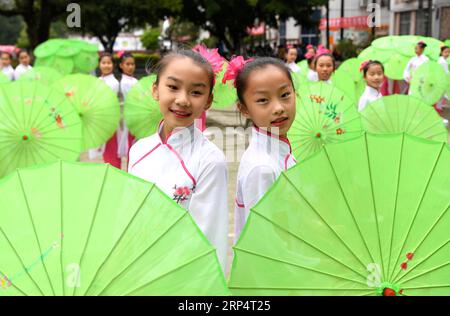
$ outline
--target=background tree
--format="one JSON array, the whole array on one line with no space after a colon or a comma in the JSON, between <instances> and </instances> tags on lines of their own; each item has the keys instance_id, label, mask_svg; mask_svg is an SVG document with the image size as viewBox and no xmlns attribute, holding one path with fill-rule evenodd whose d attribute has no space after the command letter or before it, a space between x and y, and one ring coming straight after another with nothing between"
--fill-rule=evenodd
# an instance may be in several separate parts
<instances>
[{"instance_id":1,"label":"background tree","mask_svg":"<svg viewBox=\"0 0 450 316\"><path fill-rule=\"evenodd\" d=\"M38 45L48 39L50 35L50 29L52 22L58 20L62 15L67 13L66 10L69 1L61 0L4 0L0 2L0 15L8 17L17 16L21 16L26 25L26 30L29 42L29 48L33 49ZM80 3L84 1L76 1Z\"/></svg>"},{"instance_id":2,"label":"background tree","mask_svg":"<svg viewBox=\"0 0 450 316\"><path fill-rule=\"evenodd\" d=\"M155 0L97 0L90 1L82 6L81 13L81 27L78 31L91 34L97 37L104 47L106 51L112 52L115 41L120 32L132 30L133 28L140 27L147 25L157 26L160 19L167 14L174 14L179 11L182 5L182 0L167 0L163 1Z\"/></svg>"},{"instance_id":3,"label":"background tree","mask_svg":"<svg viewBox=\"0 0 450 316\"><path fill-rule=\"evenodd\" d=\"M22 28L22 20L20 16L9 17L1 16L0 14L0 23L1 27L0 36L0 44L7 45L15 45L19 37L20 31Z\"/></svg>"},{"instance_id":4,"label":"background tree","mask_svg":"<svg viewBox=\"0 0 450 316\"><path fill-rule=\"evenodd\" d=\"M309 27L318 22L311 19L313 9L317 6L325 4L328 0L185 0L183 3L183 8L180 15L183 18L200 25L204 29L210 32L211 35L224 43L231 51L231 53L242 53L241 48L243 43L243 39L248 35L245 29L254 25L256 21L263 22L270 26L277 28L279 20L284 20L292 17L298 21L296 23Z\"/></svg>"}]
</instances>

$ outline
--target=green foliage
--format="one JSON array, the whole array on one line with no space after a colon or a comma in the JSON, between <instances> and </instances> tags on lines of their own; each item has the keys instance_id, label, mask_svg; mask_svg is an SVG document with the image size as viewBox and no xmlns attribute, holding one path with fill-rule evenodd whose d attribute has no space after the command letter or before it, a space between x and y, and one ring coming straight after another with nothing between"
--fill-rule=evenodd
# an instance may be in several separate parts
<instances>
[{"instance_id":1,"label":"green foliage","mask_svg":"<svg viewBox=\"0 0 450 316\"><path fill-rule=\"evenodd\" d=\"M1 16L0 14L0 23L1 27L0 36L0 44L5 45L14 45L18 39L22 25L22 19L18 16L9 17Z\"/></svg>"},{"instance_id":2,"label":"green foliage","mask_svg":"<svg viewBox=\"0 0 450 316\"><path fill-rule=\"evenodd\" d=\"M164 1L154 0L98 0L94 1L90 1L83 5L82 12L82 27L80 31L84 33L88 33L97 36L107 51L112 51L115 41L119 33L124 30L129 30L146 25L157 25L159 21L164 15L171 14L176 14L182 4L181 0L168 0Z\"/></svg>"},{"instance_id":3,"label":"green foliage","mask_svg":"<svg viewBox=\"0 0 450 316\"><path fill-rule=\"evenodd\" d=\"M353 57L357 57L358 53L358 46L355 45L351 39L345 39L340 41L339 41L336 47L337 52L341 55L343 60L345 60Z\"/></svg>"},{"instance_id":4,"label":"green foliage","mask_svg":"<svg viewBox=\"0 0 450 316\"><path fill-rule=\"evenodd\" d=\"M17 41L16 46L20 47L21 48L28 48L30 45L28 37L26 28L28 27L23 22L19 37Z\"/></svg>"},{"instance_id":5,"label":"green foliage","mask_svg":"<svg viewBox=\"0 0 450 316\"><path fill-rule=\"evenodd\" d=\"M148 28L141 37L140 39L144 47L149 50L155 50L159 48L158 41L158 37L161 33L161 29L159 28Z\"/></svg>"}]
</instances>

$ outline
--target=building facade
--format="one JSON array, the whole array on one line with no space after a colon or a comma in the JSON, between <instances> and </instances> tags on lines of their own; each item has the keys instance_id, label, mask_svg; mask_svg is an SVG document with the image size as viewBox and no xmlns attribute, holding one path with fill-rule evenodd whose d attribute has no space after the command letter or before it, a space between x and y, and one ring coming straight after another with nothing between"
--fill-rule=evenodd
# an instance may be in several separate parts
<instances>
[{"instance_id":1,"label":"building facade","mask_svg":"<svg viewBox=\"0 0 450 316\"><path fill-rule=\"evenodd\" d=\"M431 36L442 40L450 38L450 0L390 0L390 35L404 35L413 34L418 35Z\"/></svg>"},{"instance_id":2,"label":"building facade","mask_svg":"<svg viewBox=\"0 0 450 316\"><path fill-rule=\"evenodd\" d=\"M389 0L329 0L329 14L330 36L329 41L331 45L341 40L341 28L344 28L343 39L351 39L356 43L367 41L372 31L372 26L375 25L375 35L378 36L388 35L389 31ZM326 8L322 7L322 18L320 27L322 43L326 43ZM341 17L341 8L344 7L344 18Z\"/></svg>"}]
</instances>

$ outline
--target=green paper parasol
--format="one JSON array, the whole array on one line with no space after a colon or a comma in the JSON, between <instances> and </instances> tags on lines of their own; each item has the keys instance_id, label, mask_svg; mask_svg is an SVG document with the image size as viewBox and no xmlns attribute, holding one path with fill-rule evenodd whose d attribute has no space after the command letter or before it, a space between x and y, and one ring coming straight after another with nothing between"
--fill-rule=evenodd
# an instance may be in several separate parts
<instances>
[{"instance_id":1,"label":"green paper parasol","mask_svg":"<svg viewBox=\"0 0 450 316\"><path fill-rule=\"evenodd\" d=\"M66 75L73 73L89 73L97 67L98 59L97 46L81 40L69 39L51 39L39 45L34 52L37 58L35 65L52 67L60 72L61 74Z\"/></svg>"},{"instance_id":2,"label":"green paper parasol","mask_svg":"<svg viewBox=\"0 0 450 316\"><path fill-rule=\"evenodd\" d=\"M393 133L405 132L411 135L434 141L446 142L448 138L448 133L443 123L442 119L437 113L433 107L431 107L415 97L403 95L390 95L382 98L372 103L361 112L363 127L367 132L384 134Z\"/></svg>"},{"instance_id":3,"label":"green paper parasol","mask_svg":"<svg viewBox=\"0 0 450 316\"><path fill-rule=\"evenodd\" d=\"M69 57L60 57L55 55L50 57L42 58L38 58L35 63L35 66L40 67L47 67L52 68L59 72L62 75L68 75L72 73L74 68L74 64L72 59Z\"/></svg>"},{"instance_id":4,"label":"green paper parasol","mask_svg":"<svg viewBox=\"0 0 450 316\"><path fill-rule=\"evenodd\" d=\"M85 150L97 147L104 144L111 138L118 127L120 116L120 105L116 94L101 80L93 76L81 74L75 74L64 77L53 85L54 89L63 93L78 113L83 124L83 136L84 140L83 149Z\"/></svg>"},{"instance_id":5,"label":"green paper parasol","mask_svg":"<svg viewBox=\"0 0 450 316\"><path fill-rule=\"evenodd\" d=\"M64 42L64 40L62 39L50 39L45 42L38 45L34 51L34 55L39 59L40 58L46 58L55 55L58 51Z\"/></svg>"},{"instance_id":6,"label":"green paper parasol","mask_svg":"<svg viewBox=\"0 0 450 316\"><path fill-rule=\"evenodd\" d=\"M139 80L130 90L125 101L124 110L124 116L126 124L132 134L138 139L146 137L156 132L159 123L162 119L159 104L156 100L153 99L152 92L152 85L156 79L156 75L151 75Z\"/></svg>"},{"instance_id":7,"label":"green paper parasol","mask_svg":"<svg viewBox=\"0 0 450 316\"><path fill-rule=\"evenodd\" d=\"M62 78L62 75L56 70L48 67L44 67L40 66L42 67L35 67L29 70L20 77L19 81L37 81L46 86L50 86L51 85Z\"/></svg>"},{"instance_id":8,"label":"green paper parasol","mask_svg":"<svg viewBox=\"0 0 450 316\"><path fill-rule=\"evenodd\" d=\"M300 69L299 73L303 75L304 76L306 76L309 70L308 61L305 59L297 63L297 65Z\"/></svg>"},{"instance_id":9,"label":"green paper parasol","mask_svg":"<svg viewBox=\"0 0 450 316\"><path fill-rule=\"evenodd\" d=\"M0 178L17 168L46 163L61 159L76 161L81 153L82 137L82 131L81 122L77 114L64 96L36 82L20 81L0 86Z\"/></svg>"},{"instance_id":10,"label":"green paper parasol","mask_svg":"<svg viewBox=\"0 0 450 316\"><path fill-rule=\"evenodd\" d=\"M355 103L341 91L332 85L322 82L318 82L302 87L297 93L297 110L295 120L288 133L289 138L291 142L294 154L298 161L304 160L319 150L324 144L342 141L358 135L362 133L361 121Z\"/></svg>"},{"instance_id":11,"label":"green paper parasol","mask_svg":"<svg viewBox=\"0 0 450 316\"><path fill-rule=\"evenodd\" d=\"M216 83L213 90L214 98L212 105L215 108L224 108L232 105L236 103L237 99L236 89L231 81L227 81L224 85L222 82L222 79L227 67L224 63L222 71L218 75L216 79Z\"/></svg>"},{"instance_id":12,"label":"green paper parasol","mask_svg":"<svg viewBox=\"0 0 450 316\"><path fill-rule=\"evenodd\" d=\"M213 247L202 234L187 211L179 206L154 185L106 165L57 162L52 164L28 169L20 169L0 182L0 247L2 254L0 265L0 279L8 280L7 285L0 289L2 295L90 295L124 296L129 295L228 295L226 283Z\"/></svg>"},{"instance_id":13,"label":"green paper parasol","mask_svg":"<svg viewBox=\"0 0 450 316\"><path fill-rule=\"evenodd\" d=\"M396 80L403 80L403 74L406 67L409 61L409 58L401 54L397 53L393 53L387 62L384 64L385 74L388 78Z\"/></svg>"},{"instance_id":14,"label":"green paper parasol","mask_svg":"<svg viewBox=\"0 0 450 316\"><path fill-rule=\"evenodd\" d=\"M389 50L377 49L372 46L369 46L369 47L365 49L358 55L358 59L359 59L363 61L370 60L377 60L381 62L382 63L386 63L384 62L388 61L392 54L391 50Z\"/></svg>"},{"instance_id":15,"label":"green paper parasol","mask_svg":"<svg viewBox=\"0 0 450 316\"><path fill-rule=\"evenodd\" d=\"M338 296L361 295L365 296L394 295L412 296L435 295L448 295L450 291L450 266L449 262L450 242L448 231L450 224L450 169L450 148L443 143L427 141L404 134L378 135L367 134L349 141L325 146L319 153L283 173L259 203L251 209L249 217L240 239L234 248L235 254L229 284L233 295L333 295Z\"/></svg>"},{"instance_id":16,"label":"green paper parasol","mask_svg":"<svg viewBox=\"0 0 450 316\"><path fill-rule=\"evenodd\" d=\"M357 58L350 58L340 65L333 75L332 81L334 85L353 99L356 104L359 100L364 91L366 85L363 79L363 73L359 69L361 64L361 60Z\"/></svg>"},{"instance_id":17,"label":"green paper parasol","mask_svg":"<svg viewBox=\"0 0 450 316\"><path fill-rule=\"evenodd\" d=\"M10 83L11 81L4 73L0 71L0 84L6 83Z\"/></svg>"},{"instance_id":18,"label":"green paper parasol","mask_svg":"<svg viewBox=\"0 0 450 316\"><path fill-rule=\"evenodd\" d=\"M429 105L432 105L441 99L441 98L445 93L447 87L446 85L447 83L445 79L446 75L442 67L438 63L433 61L429 61L419 66L411 75L410 89L409 94L418 98L422 100Z\"/></svg>"}]
</instances>

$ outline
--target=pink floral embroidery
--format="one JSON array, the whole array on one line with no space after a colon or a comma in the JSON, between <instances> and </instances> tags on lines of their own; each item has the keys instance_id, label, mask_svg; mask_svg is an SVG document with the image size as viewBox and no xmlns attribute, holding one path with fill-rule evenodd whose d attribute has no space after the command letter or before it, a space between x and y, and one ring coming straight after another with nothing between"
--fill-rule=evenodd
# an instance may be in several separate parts
<instances>
[{"instance_id":1,"label":"pink floral embroidery","mask_svg":"<svg viewBox=\"0 0 450 316\"><path fill-rule=\"evenodd\" d=\"M189 198L192 194L194 192L195 188L190 188L186 186L178 187L175 185L174 187L173 200L177 202L178 203L183 202L189 199Z\"/></svg>"}]
</instances>

